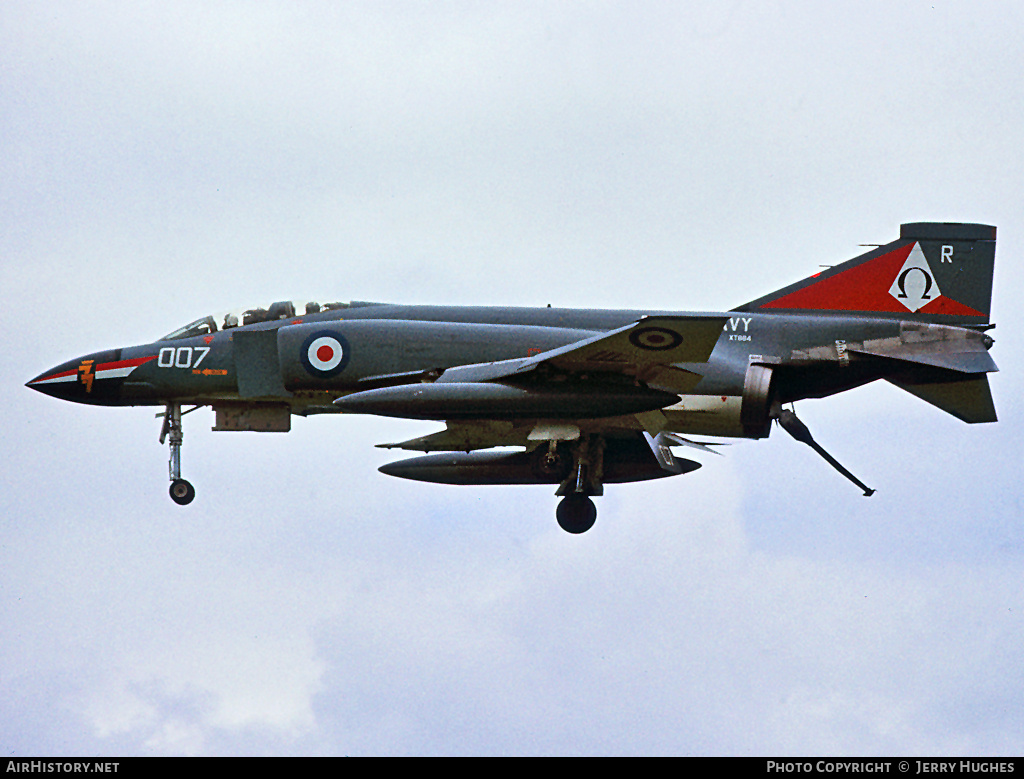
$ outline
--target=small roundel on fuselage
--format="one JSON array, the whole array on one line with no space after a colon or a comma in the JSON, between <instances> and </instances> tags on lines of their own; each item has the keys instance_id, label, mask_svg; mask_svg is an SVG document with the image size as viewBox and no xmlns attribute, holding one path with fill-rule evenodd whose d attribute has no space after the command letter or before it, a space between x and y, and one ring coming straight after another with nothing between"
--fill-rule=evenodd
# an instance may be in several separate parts
<instances>
[{"instance_id":1,"label":"small roundel on fuselage","mask_svg":"<svg viewBox=\"0 0 1024 779\"><path fill-rule=\"evenodd\" d=\"M308 372L319 378L329 378L341 372L347 364L350 354L350 348L344 337L339 334L328 331L319 331L309 336L304 342L301 348L300 355L301 362Z\"/></svg>"}]
</instances>

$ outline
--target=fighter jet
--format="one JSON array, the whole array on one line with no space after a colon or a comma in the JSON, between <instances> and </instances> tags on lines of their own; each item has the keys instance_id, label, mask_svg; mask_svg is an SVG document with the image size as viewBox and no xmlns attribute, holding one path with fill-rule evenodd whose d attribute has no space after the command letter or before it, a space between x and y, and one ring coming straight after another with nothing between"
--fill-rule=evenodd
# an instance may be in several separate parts
<instances>
[{"instance_id":1,"label":"fighter jet","mask_svg":"<svg viewBox=\"0 0 1024 779\"><path fill-rule=\"evenodd\" d=\"M455 485L556 484L558 524L569 533L583 533L595 523L594 498L606 485L692 473L701 463L675 454L673 449L716 454L714 438L766 438L775 424L814 449L869 497L872 491L819 446L791 408L796 400L824 397L882 379L968 423L997 421L987 374L996 370L988 334L996 229L982 224L917 223L901 225L900 238L724 313L542 308L447 307L369 303L281 302L198 319L148 344L92 353L58 365L26 383L28 387L61 399L94 405L163 407L160 442L170 441L170 497L182 506L194 500L195 488L181 477L182 415L205 405L214 409L215 431L288 432L292 415L355 413L444 422L443 431L381 446L427 453L380 467L385 475Z\"/></svg>"}]
</instances>

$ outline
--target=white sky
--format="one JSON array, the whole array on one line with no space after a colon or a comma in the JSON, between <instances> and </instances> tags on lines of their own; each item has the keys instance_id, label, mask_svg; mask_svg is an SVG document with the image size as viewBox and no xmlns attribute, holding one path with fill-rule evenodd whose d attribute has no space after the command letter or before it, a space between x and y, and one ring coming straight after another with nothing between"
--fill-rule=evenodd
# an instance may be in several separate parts
<instances>
[{"instance_id":1,"label":"white sky","mask_svg":"<svg viewBox=\"0 0 1024 779\"><path fill-rule=\"evenodd\" d=\"M1024 750L1024 512L1019 489L1022 360L1018 328L1023 124L1021 10L1016 2L680 3L6 2L0 9L0 319L7 356L0 365L0 744L5 754L1021 754ZM208 311L299 296L408 302L718 310L733 307L890 239L909 221L972 221L998 225L993 389L1001 423L970 427L887 385L798 407L819 440L879 493L870 501L787 435L735 445L686 478L608 488L594 530L572 538L555 526L551 488L461 488L409 483L376 473L394 454L372 448L437 426L376 418L296 418L291 435L211 434L208 409L187 417L183 465L199 496L184 510L167 499L166 459L153 409L98 409L59 402L22 387L44 369L87 352L148 341Z\"/></svg>"}]
</instances>

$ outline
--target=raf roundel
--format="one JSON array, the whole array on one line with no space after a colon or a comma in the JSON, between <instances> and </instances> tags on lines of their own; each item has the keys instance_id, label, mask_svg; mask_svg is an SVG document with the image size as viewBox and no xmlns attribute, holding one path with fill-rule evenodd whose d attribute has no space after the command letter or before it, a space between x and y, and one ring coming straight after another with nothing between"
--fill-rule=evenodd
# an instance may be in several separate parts
<instances>
[{"instance_id":1,"label":"raf roundel","mask_svg":"<svg viewBox=\"0 0 1024 779\"><path fill-rule=\"evenodd\" d=\"M306 370L314 376L322 378L329 378L341 372L347 364L349 357L349 346L343 337L339 334L327 331L320 331L309 336L302 345L300 355L301 361Z\"/></svg>"},{"instance_id":2,"label":"raf roundel","mask_svg":"<svg viewBox=\"0 0 1024 779\"><path fill-rule=\"evenodd\" d=\"M636 330L629 335L629 340L633 345L642 349L654 351L662 351L672 349L680 345L684 338L677 332L667 328L651 326Z\"/></svg>"}]
</instances>

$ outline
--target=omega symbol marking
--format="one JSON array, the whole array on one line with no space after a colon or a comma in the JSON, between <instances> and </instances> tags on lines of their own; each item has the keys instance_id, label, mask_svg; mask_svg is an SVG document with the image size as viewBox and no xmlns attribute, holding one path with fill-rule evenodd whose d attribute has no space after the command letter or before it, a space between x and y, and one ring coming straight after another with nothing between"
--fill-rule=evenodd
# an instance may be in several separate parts
<instances>
[{"instance_id":1,"label":"omega symbol marking","mask_svg":"<svg viewBox=\"0 0 1024 779\"><path fill-rule=\"evenodd\" d=\"M922 273L924 280L924 289L920 296L920 300L927 300L932 299L928 293L933 285L933 280L930 274L922 268L918 267L910 267L903 271L898 278L897 282L900 292L896 298L908 298L906 290L906 285L907 277L912 271L916 270Z\"/></svg>"},{"instance_id":2,"label":"omega symbol marking","mask_svg":"<svg viewBox=\"0 0 1024 779\"><path fill-rule=\"evenodd\" d=\"M919 243L916 243L892 283L889 292L893 298L910 312L916 312L933 300L941 296L939 284Z\"/></svg>"}]
</instances>

